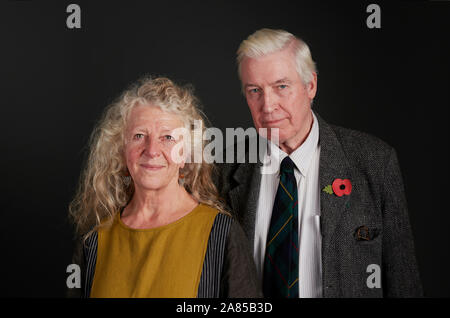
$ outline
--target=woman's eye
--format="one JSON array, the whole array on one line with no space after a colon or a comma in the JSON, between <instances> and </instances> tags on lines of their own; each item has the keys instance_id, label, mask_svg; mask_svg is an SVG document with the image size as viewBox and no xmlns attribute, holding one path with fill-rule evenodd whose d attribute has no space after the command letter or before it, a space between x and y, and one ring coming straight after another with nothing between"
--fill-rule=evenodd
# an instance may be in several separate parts
<instances>
[{"instance_id":1,"label":"woman's eye","mask_svg":"<svg viewBox=\"0 0 450 318\"><path fill-rule=\"evenodd\" d=\"M137 140L138 140L143 138L145 136L142 134L136 134L132 137Z\"/></svg>"}]
</instances>

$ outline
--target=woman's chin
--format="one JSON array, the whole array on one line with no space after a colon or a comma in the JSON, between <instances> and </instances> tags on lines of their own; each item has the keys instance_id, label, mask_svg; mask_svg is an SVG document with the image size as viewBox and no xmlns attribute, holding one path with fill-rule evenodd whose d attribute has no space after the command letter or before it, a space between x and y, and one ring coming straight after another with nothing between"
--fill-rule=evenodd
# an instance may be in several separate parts
<instances>
[{"instance_id":1,"label":"woman's chin","mask_svg":"<svg viewBox=\"0 0 450 318\"><path fill-rule=\"evenodd\" d=\"M167 187L169 183L165 182L162 182L163 180L159 178L152 178L152 180L146 180L135 182L135 189L137 190L150 191L154 191L161 190Z\"/></svg>"}]
</instances>

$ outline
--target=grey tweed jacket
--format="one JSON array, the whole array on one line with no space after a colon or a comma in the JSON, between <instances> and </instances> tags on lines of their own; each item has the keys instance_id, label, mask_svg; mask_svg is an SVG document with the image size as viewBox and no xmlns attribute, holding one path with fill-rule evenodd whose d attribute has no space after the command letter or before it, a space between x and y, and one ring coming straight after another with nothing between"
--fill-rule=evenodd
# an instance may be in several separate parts
<instances>
[{"instance_id":1,"label":"grey tweed jacket","mask_svg":"<svg viewBox=\"0 0 450 318\"><path fill-rule=\"evenodd\" d=\"M350 195L340 197L320 191L322 249L322 284L324 297L421 297L423 294L415 256L414 248L402 178L395 150L379 139L364 133L327 124L317 113L319 125L320 161L319 179L321 189L330 184L337 178L350 180L353 187ZM252 246L254 241L255 219L261 179L260 163L248 163L247 159L244 163L220 164L217 184L220 194L241 224ZM381 288L370 288L367 283L370 273L367 267L372 264L378 265L381 270Z\"/></svg>"}]
</instances>

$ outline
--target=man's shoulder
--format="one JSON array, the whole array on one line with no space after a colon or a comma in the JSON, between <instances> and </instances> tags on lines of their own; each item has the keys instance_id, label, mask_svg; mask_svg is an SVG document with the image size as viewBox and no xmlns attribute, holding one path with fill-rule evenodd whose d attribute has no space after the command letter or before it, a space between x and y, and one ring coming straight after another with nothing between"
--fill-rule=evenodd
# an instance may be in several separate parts
<instances>
[{"instance_id":1,"label":"man's shoulder","mask_svg":"<svg viewBox=\"0 0 450 318\"><path fill-rule=\"evenodd\" d=\"M339 141L345 150L355 148L363 150L369 150L372 152L391 152L393 148L388 143L384 141L380 138L369 133L364 132L360 131L335 125L329 125L334 132Z\"/></svg>"},{"instance_id":2,"label":"man's shoulder","mask_svg":"<svg viewBox=\"0 0 450 318\"><path fill-rule=\"evenodd\" d=\"M381 168L389 158L395 150L392 146L378 137L368 133L335 125L329 125L333 131L341 147L350 163L355 166L365 167L368 165L374 165L379 168Z\"/></svg>"}]
</instances>

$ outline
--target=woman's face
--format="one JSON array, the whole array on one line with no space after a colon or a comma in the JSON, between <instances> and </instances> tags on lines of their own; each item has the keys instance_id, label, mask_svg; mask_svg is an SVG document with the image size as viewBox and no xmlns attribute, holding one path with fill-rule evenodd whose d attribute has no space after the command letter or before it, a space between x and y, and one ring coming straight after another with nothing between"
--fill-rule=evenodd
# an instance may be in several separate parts
<instances>
[{"instance_id":1,"label":"woman's face","mask_svg":"<svg viewBox=\"0 0 450 318\"><path fill-rule=\"evenodd\" d=\"M184 162L172 155L178 149L182 149L181 142L181 138L176 135L174 130L178 129L183 127L183 123L177 115L162 111L159 107L155 107L150 105L138 105L132 109L127 124L125 135L125 154L126 164L134 183L136 189L151 190L158 190L165 187L171 183L178 182L179 170L184 166Z\"/></svg>"}]
</instances>

